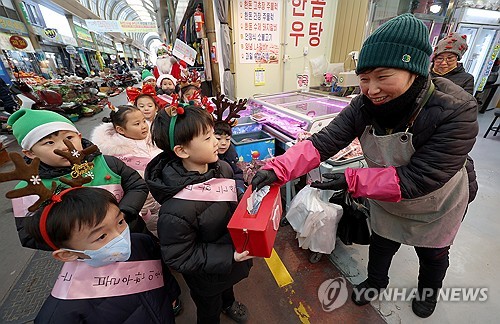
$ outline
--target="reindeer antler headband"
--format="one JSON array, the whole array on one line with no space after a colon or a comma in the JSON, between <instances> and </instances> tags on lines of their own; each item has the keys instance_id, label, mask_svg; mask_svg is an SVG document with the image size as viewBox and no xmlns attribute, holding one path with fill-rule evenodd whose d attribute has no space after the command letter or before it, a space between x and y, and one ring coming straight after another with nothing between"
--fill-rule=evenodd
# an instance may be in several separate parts
<instances>
[{"instance_id":1,"label":"reindeer antler headband","mask_svg":"<svg viewBox=\"0 0 500 324\"><path fill-rule=\"evenodd\" d=\"M172 96L172 102L170 106L165 108L165 112L171 117L169 125L169 135L170 147L173 152L175 145L174 134L175 136L175 126L178 115L184 114L184 107L188 106L188 104L182 103L178 103L178 95L174 94ZM203 108L211 114L213 112L213 108L210 104L207 97L202 97L201 102L202 106L199 108Z\"/></svg>"},{"instance_id":2,"label":"reindeer antler headband","mask_svg":"<svg viewBox=\"0 0 500 324\"><path fill-rule=\"evenodd\" d=\"M171 105L165 108L165 112L171 117L169 125L169 132L168 134L170 143L170 147L173 152L175 145L174 137L175 131L175 124L177 119L177 115L180 114L184 114L184 104L179 104L178 101L178 94L174 94L170 97L172 97L172 101Z\"/></svg>"},{"instance_id":3,"label":"reindeer antler headband","mask_svg":"<svg viewBox=\"0 0 500 324\"><path fill-rule=\"evenodd\" d=\"M90 177L83 177L84 171L94 165L87 162L81 163L86 155L97 151L97 147L93 145L81 151L76 150L70 141L65 139L64 141L70 152L64 152L60 150L54 150L55 153L68 159L72 164L71 180L60 176L60 181L72 187L64 190L55 195L56 189L56 181L52 181L51 189L45 187L39 175L39 170L40 158L34 158L30 164L26 163L20 154L11 151L9 155L14 164L15 168L13 171L0 173L0 182L5 182L13 180L23 180L27 182L27 186L9 191L5 196L10 199L33 195L37 195L39 199L27 209L33 213L45 203L50 202L43 208L40 220L39 228L43 239L52 249L57 250L58 248L52 241L48 234L46 226L48 216L54 204L60 202L63 196L68 192L80 187L82 185L91 181Z\"/></svg>"},{"instance_id":4,"label":"reindeer antler headband","mask_svg":"<svg viewBox=\"0 0 500 324\"><path fill-rule=\"evenodd\" d=\"M232 127L237 126L237 119L241 116L237 113L247 108L245 106L247 102L247 99L240 99L237 101L232 102L227 99L224 94L220 94L216 98L212 98L212 102L214 103L216 107L215 112L216 122L224 122L228 123ZM229 114L225 117L223 116L225 111L229 108Z\"/></svg>"},{"instance_id":5,"label":"reindeer antler headband","mask_svg":"<svg viewBox=\"0 0 500 324\"><path fill-rule=\"evenodd\" d=\"M191 85L197 87L195 88L199 88L201 85L201 80L199 72L195 70L192 70L187 77L182 75L179 81L181 89Z\"/></svg>"}]
</instances>

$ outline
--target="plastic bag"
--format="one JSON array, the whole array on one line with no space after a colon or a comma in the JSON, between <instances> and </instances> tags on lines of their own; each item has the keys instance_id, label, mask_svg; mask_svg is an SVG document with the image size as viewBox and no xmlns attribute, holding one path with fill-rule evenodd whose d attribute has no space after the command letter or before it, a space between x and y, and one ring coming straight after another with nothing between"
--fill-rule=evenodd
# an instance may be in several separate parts
<instances>
[{"instance_id":1,"label":"plastic bag","mask_svg":"<svg viewBox=\"0 0 500 324\"><path fill-rule=\"evenodd\" d=\"M343 216L338 225L337 234L340 240L346 245L358 244L363 245L367 245L370 243L371 229L369 223L369 209L366 199L360 198L352 198L351 195L343 191L336 191L331 197L329 201L335 204L341 205L343 209Z\"/></svg>"},{"instance_id":2,"label":"plastic bag","mask_svg":"<svg viewBox=\"0 0 500 324\"><path fill-rule=\"evenodd\" d=\"M341 206L327 202L333 191L312 188L308 185L298 192L292 201L286 217L293 228L297 233L297 237L300 247L319 253L330 254L335 248L337 225L341 218L343 211Z\"/></svg>"},{"instance_id":3,"label":"plastic bag","mask_svg":"<svg viewBox=\"0 0 500 324\"><path fill-rule=\"evenodd\" d=\"M317 77L320 76L324 76L322 75L326 72L328 65L328 64L324 55L321 55L317 57L309 60L310 63L312 68L312 74Z\"/></svg>"}]
</instances>

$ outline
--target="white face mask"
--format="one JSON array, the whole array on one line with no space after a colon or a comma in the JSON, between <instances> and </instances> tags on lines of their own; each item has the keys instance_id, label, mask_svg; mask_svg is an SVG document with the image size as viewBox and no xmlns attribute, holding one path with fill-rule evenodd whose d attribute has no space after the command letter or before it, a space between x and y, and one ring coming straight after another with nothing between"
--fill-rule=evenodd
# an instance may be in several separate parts
<instances>
[{"instance_id":1,"label":"white face mask","mask_svg":"<svg viewBox=\"0 0 500 324\"><path fill-rule=\"evenodd\" d=\"M90 259L79 259L77 260L82 261L93 267L99 267L107 265L115 262L126 261L130 258L131 250L130 231L128 225L123 232L105 245L97 250L87 250L79 251L81 250L63 249L68 251L82 253L90 257Z\"/></svg>"}]
</instances>

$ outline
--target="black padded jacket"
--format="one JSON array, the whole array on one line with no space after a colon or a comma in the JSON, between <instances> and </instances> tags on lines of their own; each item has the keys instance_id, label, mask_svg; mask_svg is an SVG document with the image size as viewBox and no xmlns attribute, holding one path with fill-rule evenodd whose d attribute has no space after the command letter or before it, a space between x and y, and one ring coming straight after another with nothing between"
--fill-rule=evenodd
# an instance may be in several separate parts
<instances>
[{"instance_id":1,"label":"black padded jacket","mask_svg":"<svg viewBox=\"0 0 500 324\"><path fill-rule=\"evenodd\" d=\"M252 261L235 262L233 256L235 249L227 229L227 225L236 207L236 202L183 200L173 197L180 191L188 185L201 183L212 178L233 178L232 168L225 162L220 160L213 164L209 164L209 171L203 174L185 169L179 159L168 159L166 153L161 153L148 164L145 174L146 181L152 195L162 206L159 213L158 228L158 233L164 262L178 272L182 273L189 287L199 295L208 296L219 294L244 278L248 276Z\"/></svg>"},{"instance_id":2,"label":"black padded jacket","mask_svg":"<svg viewBox=\"0 0 500 324\"><path fill-rule=\"evenodd\" d=\"M436 190L444 185L463 167L474 144L478 133L477 112L477 103L474 97L452 82L444 78L437 78L433 79L436 89L422 109L410 130L413 135L413 145L416 151L408 164L396 168L400 181L400 186L402 197L407 199L420 197ZM364 108L362 95L358 95L329 125L309 138L320 154L323 161L334 155L341 149L347 146L353 139L362 135L367 125L372 125L373 122ZM477 189L473 165L469 161L466 166L469 174L469 197L475 197ZM413 104L415 109L421 104L430 84L430 77L415 103L407 103ZM404 120L394 129L394 132L404 131L408 121ZM384 131L376 129L377 134L384 135Z\"/></svg>"},{"instance_id":3,"label":"black padded jacket","mask_svg":"<svg viewBox=\"0 0 500 324\"><path fill-rule=\"evenodd\" d=\"M474 76L466 72L462 64L463 63L458 63L457 67L447 73L443 75L439 75L434 72L433 71L431 66L430 76L434 78L437 77L442 77L447 79L453 82L459 86L472 95L474 90Z\"/></svg>"}]
</instances>

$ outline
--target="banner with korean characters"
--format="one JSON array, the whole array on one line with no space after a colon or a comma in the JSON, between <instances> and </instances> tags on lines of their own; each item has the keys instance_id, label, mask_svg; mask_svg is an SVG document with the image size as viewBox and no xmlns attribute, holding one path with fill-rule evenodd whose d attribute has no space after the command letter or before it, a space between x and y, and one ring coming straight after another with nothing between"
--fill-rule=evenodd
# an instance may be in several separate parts
<instances>
[{"instance_id":1,"label":"banner with korean characters","mask_svg":"<svg viewBox=\"0 0 500 324\"><path fill-rule=\"evenodd\" d=\"M87 19L85 21L87 26L90 31L102 33L109 32L120 32L139 33L158 32L156 22L139 21L129 21L107 20L99 20Z\"/></svg>"},{"instance_id":2,"label":"banner with korean characters","mask_svg":"<svg viewBox=\"0 0 500 324\"><path fill-rule=\"evenodd\" d=\"M0 17L0 29L16 33L26 34L27 36L28 32L28 31L26 27L22 22L7 18L3 17Z\"/></svg>"},{"instance_id":3,"label":"banner with korean characters","mask_svg":"<svg viewBox=\"0 0 500 324\"><path fill-rule=\"evenodd\" d=\"M291 20L289 23L290 29L289 36L292 40L287 42L293 47L311 46L313 48L321 45L321 35L326 27L323 23L326 17L326 12L327 0L291 0L292 14Z\"/></svg>"},{"instance_id":4,"label":"banner with korean characters","mask_svg":"<svg viewBox=\"0 0 500 324\"><path fill-rule=\"evenodd\" d=\"M197 53L196 50L191 47L190 46L179 39L176 39L174 45L172 52L172 55L185 62L191 66L193 66L195 62Z\"/></svg>"},{"instance_id":5,"label":"banner with korean characters","mask_svg":"<svg viewBox=\"0 0 500 324\"><path fill-rule=\"evenodd\" d=\"M480 74L479 79L476 83L477 84L478 84L476 91L483 91L489 76L494 63L499 54L500 50L500 33L497 32L496 40L492 43L496 46L492 46L485 62L486 63L483 67Z\"/></svg>"},{"instance_id":6,"label":"banner with korean characters","mask_svg":"<svg viewBox=\"0 0 500 324\"><path fill-rule=\"evenodd\" d=\"M77 37L78 39L83 40L87 42L93 42L92 36L91 35L87 29L79 26L78 25L74 25L74 29Z\"/></svg>"},{"instance_id":7,"label":"banner with korean characters","mask_svg":"<svg viewBox=\"0 0 500 324\"><path fill-rule=\"evenodd\" d=\"M156 22L138 21L120 21L120 26L123 32L139 33L158 32L158 28L157 27Z\"/></svg>"},{"instance_id":8,"label":"banner with korean characters","mask_svg":"<svg viewBox=\"0 0 500 324\"><path fill-rule=\"evenodd\" d=\"M282 1L262 1L238 0L238 43L240 56L239 63L279 64L280 39L280 20Z\"/></svg>"}]
</instances>

